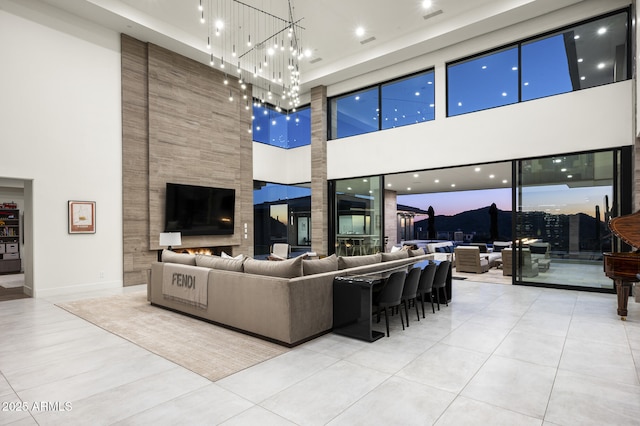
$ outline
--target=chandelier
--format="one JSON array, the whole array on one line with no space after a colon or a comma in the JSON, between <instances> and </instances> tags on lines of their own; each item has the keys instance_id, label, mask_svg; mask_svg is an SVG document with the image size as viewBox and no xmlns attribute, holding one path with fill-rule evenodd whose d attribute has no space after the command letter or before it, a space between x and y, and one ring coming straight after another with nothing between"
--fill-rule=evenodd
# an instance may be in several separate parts
<instances>
[{"instance_id":1,"label":"chandelier","mask_svg":"<svg viewBox=\"0 0 640 426\"><path fill-rule=\"evenodd\" d=\"M300 24L301 19L295 20L292 0L288 0L288 17L284 18L237 0L200 0L198 6L200 22L207 27L206 47L210 57L210 65L224 72L224 85L236 80L244 92L243 97L247 99L246 89L249 82L253 87L252 97L259 103L270 103L278 109L294 110L299 104L300 78L300 62L305 56L301 40L303 28ZM233 95L228 98L233 101Z\"/></svg>"}]
</instances>

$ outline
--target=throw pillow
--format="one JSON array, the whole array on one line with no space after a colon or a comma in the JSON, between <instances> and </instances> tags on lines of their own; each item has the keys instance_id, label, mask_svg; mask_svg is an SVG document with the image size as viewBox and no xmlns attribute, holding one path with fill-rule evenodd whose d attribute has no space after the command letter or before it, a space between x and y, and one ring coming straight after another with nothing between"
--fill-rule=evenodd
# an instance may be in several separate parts
<instances>
[{"instance_id":1,"label":"throw pillow","mask_svg":"<svg viewBox=\"0 0 640 426\"><path fill-rule=\"evenodd\" d=\"M186 253L176 253L170 250L163 249L162 254L162 262L169 263L176 263L194 266L196 265L196 259L195 255L190 254Z\"/></svg>"},{"instance_id":2,"label":"throw pillow","mask_svg":"<svg viewBox=\"0 0 640 426\"><path fill-rule=\"evenodd\" d=\"M338 260L337 255L333 254L329 256L322 259L303 259L303 275L310 275L334 271L338 270Z\"/></svg>"},{"instance_id":3,"label":"throw pillow","mask_svg":"<svg viewBox=\"0 0 640 426\"><path fill-rule=\"evenodd\" d=\"M409 257L409 250L402 250L392 253L381 253L381 261L384 262L396 260L400 259L404 259Z\"/></svg>"},{"instance_id":4,"label":"throw pillow","mask_svg":"<svg viewBox=\"0 0 640 426\"><path fill-rule=\"evenodd\" d=\"M295 258L281 261L258 260L249 258L244 261L244 272L251 274L271 276L285 278L291 278L298 277L303 275L302 263L303 257L299 256Z\"/></svg>"},{"instance_id":5,"label":"throw pillow","mask_svg":"<svg viewBox=\"0 0 640 426\"><path fill-rule=\"evenodd\" d=\"M245 256L243 255L245 254L240 254L236 256L235 257L230 255L223 251L220 257L224 259L228 259L243 260Z\"/></svg>"},{"instance_id":6,"label":"throw pillow","mask_svg":"<svg viewBox=\"0 0 640 426\"><path fill-rule=\"evenodd\" d=\"M425 249L419 248L415 250L410 250L408 251L409 257L414 257L421 256L426 254L424 250Z\"/></svg>"},{"instance_id":7,"label":"throw pillow","mask_svg":"<svg viewBox=\"0 0 640 426\"><path fill-rule=\"evenodd\" d=\"M381 261L381 252L373 255L351 256L342 256L338 257L338 270L346 269L354 267L368 265L382 262Z\"/></svg>"},{"instance_id":8,"label":"throw pillow","mask_svg":"<svg viewBox=\"0 0 640 426\"><path fill-rule=\"evenodd\" d=\"M394 245L393 247L392 245L390 252L392 253L403 250L401 246Z\"/></svg>"},{"instance_id":9,"label":"throw pillow","mask_svg":"<svg viewBox=\"0 0 640 426\"><path fill-rule=\"evenodd\" d=\"M206 267L214 269L232 271L239 272L243 272L243 267L244 259L226 258L221 257L198 254L196 257L196 266Z\"/></svg>"}]
</instances>

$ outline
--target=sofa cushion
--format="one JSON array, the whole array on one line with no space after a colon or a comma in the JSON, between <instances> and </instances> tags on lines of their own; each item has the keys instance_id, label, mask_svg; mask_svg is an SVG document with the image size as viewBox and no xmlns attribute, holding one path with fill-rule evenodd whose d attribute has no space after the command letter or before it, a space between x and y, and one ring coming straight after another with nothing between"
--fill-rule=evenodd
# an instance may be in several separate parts
<instances>
[{"instance_id":1,"label":"sofa cushion","mask_svg":"<svg viewBox=\"0 0 640 426\"><path fill-rule=\"evenodd\" d=\"M217 256L213 256L200 254L196 254L196 266L206 267L214 269L232 271L239 272L243 272L243 267L244 259L225 258Z\"/></svg>"},{"instance_id":2,"label":"sofa cushion","mask_svg":"<svg viewBox=\"0 0 640 426\"><path fill-rule=\"evenodd\" d=\"M382 262L381 261L381 252L373 255L351 256L342 256L338 257L338 270L346 269L354 267L368 265Z\"/></svg>"},{"instance_id":3,"label":"sofa cushion","mask_svg":"<svg viewBox=\"0 0 640 426\"><path fill-rule=\"evenodd\" d=\"M170 250L163 249L162 254L162 262L169 263L176 263L194 266L196 265L196 256L191 254L185 253L176 253Z\"/></svg>"},{"instance_id":4,"label":"sofa cushion","mask_svg":"<svg viewBox=\"0 0 640 426\"><path fill-rule=\"evenodd\" d=\"M409 250L402 250L397 252L389 253L381 253L381 261L383 262L401 259L408 258L409 256Z\"/></svg>"},{"instance_id":5,"label":"sofa cushion","mask_svg":"<svg viewBox=\"0 0 640 426\"><path fill-rule=\"evenodd\" d=\"M223 251L222 250L221 257L224 259L229 259L244 260L245 256L244 254L240 254L236 256L232 256Z\"/></svg>"},{"instance_id":6,"label":"sofa cushion","mask_svg":"<svg viewBox=\"0 0 640 426\"><path fill-rule=\"evenodd\" d=\"M409 250L408 253L409 257L414 257L421 256L426 254L424 249L423 248L419 248L414 250Z\"/></svg>"},{"instance_id":7,"label":"sofa cushion","mask_svg":"<svg viewBox=\"0 0 640 426\"><path fill-rule=\"evenodd\" d=\"M306 275L310 275L334 271L338 270L338 260L337 255L333 254L329 256L322 259L303 259L303 273L306 277Z\"/></svg>"},{"instance_id":8,"label":"sofa cushion","mask_svg":"<svg viewBox=\"0 0 640 426\"><path fill-rule=\"evenodd\" d=\"M280 261L259 260L248 258L244 261L244 273L270 276L284 278L291 278L303 276L303 270L302 265L303 259L302 255L292 259Z\"/></svg>"}]
</instances>

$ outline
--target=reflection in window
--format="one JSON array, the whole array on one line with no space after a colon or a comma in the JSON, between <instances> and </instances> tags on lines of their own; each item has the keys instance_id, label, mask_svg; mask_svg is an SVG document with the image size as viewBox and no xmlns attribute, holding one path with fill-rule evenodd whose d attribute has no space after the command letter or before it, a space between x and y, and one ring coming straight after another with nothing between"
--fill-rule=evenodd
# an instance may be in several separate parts
<instances>
[{"instance_id":1,"label":"reflection in window","mask_svg":"<svg viewBox=\"0 0 640 426\"><path fill-rule=\"evenodd\" d=\"M448 115L453 116L475 111L511 104L518 102L518 49L514 47L505 50L489 54L459 63L447 67L448 109Z\"/></svg>"},{"instance_id":2,"label":"reflection in window","mask_svg":"<svg viewBox=\"0 0 640 426\"><path fill-rule=\"evenodd\" d=\"M376 131L379 129L379 114L378 87L332 99L331 104L331 109L333 116L331 121L332 129L331 134L333 138L341 138Z\"/></svg>"},{"instance_id":3,"label":"reflection in window","mask_svg":"<svg viewBox=\"0 0 640 426\"><path fill-rule=\"evenodd\" d=\"M373 254L382 251L382 228L383 224L382 215L382 203L381 176L350 179L335 181L335 217L337 226L335 230L335 246L336 254L342 256Z\"/></svg>"},{"instance_id":4,"label":"reflection in window","mask_svg":"<svg viewBox=\"0 0 640 426\"><path fill-rule=\"evenodd\" d=\"M522 45L522 101L596 86L624 80L628 78L627 65L627 13L623 12L567 29L562 32L526 43Z\"/></svg>"},{"instance_id":5,"label":"reflection in window","mask_svg":"<svg viewBox=\"0 0 640 426\"><path fill-rule=\"evenodd\" d=\"M381 128L385 129L407 125L435 119L435 105L434 72L429 70L429 72L414 76L398 81L382 85L381 91L382 107L382 119Z\"/></svg>"},{"instance_id":6,"label":"reflection in window","mask_svg":"<svg viewBox=\"0 0 640 426\"><path fill-rule=\"evenodd\" d=\"M254 256L266 258L270 252L270 247L275 243L287 243L291 245L291 255L301 254L310 250L311 240L311 189L306 185L284 185L254 181Z\"/></svg>"},{"instance_id":7,"label":"reflection in window","mask_svg":"<svg viewBox=\"0 0 640 426\"><path fill-rule=\"evenodd\" d=\"M448 116L452 116L539 98L629 79L628 12L624 11L597 19L542 37L524 42L517 46L507 47L503 50L447 65L448 104Z\"/></svg>"},{"instance_id":8,"label":"reflection in window","mask_svg":"<svg viewBox=\"0 0 640 426\"><path fill-rule=\"evenodd\" d=\"M253 108L253 140L259 142L286 149L309 145L311 140L310 111L310 107L299 108L294 111L278 111L272 107L260 102L255 102Z\"/></svg>"}]
</instances>

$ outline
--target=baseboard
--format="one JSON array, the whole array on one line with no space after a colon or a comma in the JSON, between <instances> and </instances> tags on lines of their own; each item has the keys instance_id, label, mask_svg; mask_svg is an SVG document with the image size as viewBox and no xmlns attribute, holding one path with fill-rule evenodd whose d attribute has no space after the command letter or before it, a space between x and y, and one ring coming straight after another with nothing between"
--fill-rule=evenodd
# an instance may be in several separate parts
<instances>
[{"instance_id":1,"label":"baseboard","mask_svg":"<svg viewBox=\"0 0 640 426\"><path fill-rule=\"evenodd\" d=\"M52 288L42 289L38 289L36 284L35 289L31 289L31 296L35 298L39 298L61 296L76 294L83 292L93 292L98 291L118 289L123 287L123 283L120 279L119 281L109 281L105 282L81 284L70 286ZM27 288L25 287L25 293Z\"/></svg>"}]
</instances>

